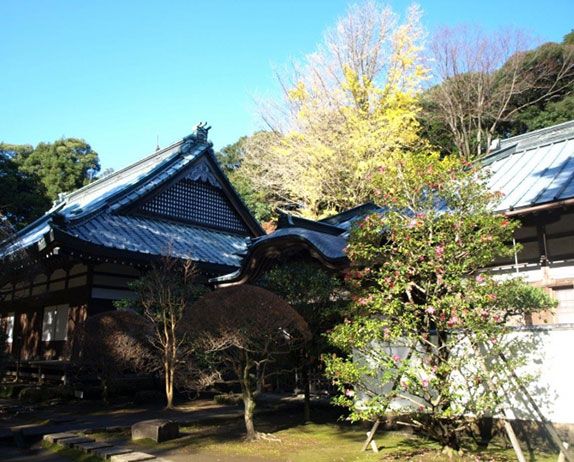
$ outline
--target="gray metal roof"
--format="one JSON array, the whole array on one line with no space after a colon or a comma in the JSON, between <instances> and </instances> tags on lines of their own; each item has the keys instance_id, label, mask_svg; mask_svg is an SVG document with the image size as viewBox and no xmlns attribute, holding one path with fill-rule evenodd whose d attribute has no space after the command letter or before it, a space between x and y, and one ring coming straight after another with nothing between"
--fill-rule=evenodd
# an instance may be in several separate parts
<instances>
[{"instance_id":1,"label":"gray metal roof","mask_svg":"<svg viewBox=\"0 0 574 462\"><path fill-rule=\"evenodd\" d=\"M497 208L498 212L530 207L567 199L574 197L574 120L565 123L502 140L499 147L488 155L483 161L485 168L489 169L492 175L489 180L489 188L493 191L499 191L504 194L502 200Z\"/></svg>"}]
</instances>

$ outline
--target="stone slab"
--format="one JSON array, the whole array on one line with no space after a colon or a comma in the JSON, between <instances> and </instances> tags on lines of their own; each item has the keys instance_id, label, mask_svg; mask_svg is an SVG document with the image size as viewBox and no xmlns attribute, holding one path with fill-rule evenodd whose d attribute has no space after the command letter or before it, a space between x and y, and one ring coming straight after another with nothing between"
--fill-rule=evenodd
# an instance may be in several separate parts
<instances>
[{"instance_id":1,"label":"stone slab","mask_svg":"<svg viewBox=\"0 0 574 462\"><path fill-rule=\"evenodd\" d=\"M153 455L141 452L133 452L129 454L119 455L115 455L110 458L110 462L141 462L149 460L155 459L155 456Z\"/></svg>"},{"instance_id":2,"label":"stone slab","mask_svg":"<svg viewBox=\"0 0 574 462\"><path fill-rule=\"evenodd\" d=\"M123 447L115 447L113 446L108 448L101 448L93 450L92 453L104 459L108 459L113 456L118 455L128 454L133 452L134 450Z\"/></svg>"},{"instance_id":3,"label":"stone slab","mask_svg":"<svg viewBox=\"0 0 574 462\"><path fill-rule=\"evenodd\" d=\"M91 438L88 438L80 436L75 436L77 437L69 438L65 438L58 441L57 443L66 447L74 448L77 444L82 443L94 442L95 440Z\"/></svg>"},{"instance_id":4,"label":"stone slab","mask_svg":"<svg viewBox=\"0 0 574 462\"><path fill-rule=\"evenodd\" d=\"M147 438L151 439L157 443L164 442L179 437L179 424L176 422L164 419L154 419L150 420L142 421L132 424L131 431L132 440L144 439Z\"/></svg>"},{"instance_id":5,"label":"stone slab","mask_svg":"<svg viewBox=\"0 0 574 462\"><path fill-rule=\"evenodd\" d=\"M97 449L105 448L109 448L113 446L113 444L109 442L99 441L101 442L94 441L96 442L79 443L75 445L76 448L81 450L85 452L89 452L94 450Z\"/></svg>"},{"instance_id":6,"label":"stone slab","mask_svg":"<svg viewBox=\"0 0 574 462\"><path fill-rule=\"evenodd\" d=\"M43 436L43 440L53 444L61 440L68 438L74 438L78 436L75 433L63 432L59 433L47 434Z\"/></svg>"}]
</instances>

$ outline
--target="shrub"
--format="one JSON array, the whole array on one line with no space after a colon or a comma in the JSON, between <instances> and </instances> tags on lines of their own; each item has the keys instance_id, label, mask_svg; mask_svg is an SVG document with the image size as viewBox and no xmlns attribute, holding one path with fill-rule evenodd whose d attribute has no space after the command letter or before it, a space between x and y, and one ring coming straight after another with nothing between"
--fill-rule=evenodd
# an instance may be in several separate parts
<instances>
[{"instance_id":1,"label":"shrub","mask_svg":"<svg viewBox=\"0 0 574 462\"><path fill-rule=\"evenodd\" d=\"M42 388L38 387L26 387L28 388L23 388L20 392L18 396L19 401L26 404L36 404L41 402L45 399L43 396L43 392Z\"/></svg>"},{"instance_id":2,"label":"shrub","mask_svg":"<svg viewBox=\"0 0 574 462\"><path fill-rule=\"evenodd\" d=\"M237 405L242 403L242 395L239 393L223 393L214 396L214 400L217 404L226 405Z\"/></svg>"}]
</instances>

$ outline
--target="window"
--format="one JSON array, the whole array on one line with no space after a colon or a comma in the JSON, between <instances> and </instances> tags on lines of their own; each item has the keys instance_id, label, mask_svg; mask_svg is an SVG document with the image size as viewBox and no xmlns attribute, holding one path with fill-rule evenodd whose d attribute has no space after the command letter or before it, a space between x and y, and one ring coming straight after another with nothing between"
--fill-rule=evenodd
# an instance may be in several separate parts
<instances>
[{"instance_id":1,"label":"window","mask_svg":"<svg viewBox=\"0 0 574 462\"><path fill-rule=\"evenodd\" d=\"M2 321L1 326L4 331L6 335L6 343L13 343L13 336L15 317L15 313L8 313L2 317Z\"/></svg>"},{"instance_id":2,"label":"window","mask_svg":"<svg viewBox=\"0 0 574 462\"><path fill-rule=\"evenodd\" d=\"M44 308L43 324L42 329L42 341L62 341L67 339L67 333L69 309L69 305L58 305Z\"/></svg>"},{"instance_id":3,"label":"window","mask_svg":"<svg viewBox=\"0 0 574 462\"><path fill-rule=\"evenodd\" d=\"M574 288L558 288L553 290L555 298L558 300L558 305L556 309L556 323L574 323Z\"/></svg>"}]
</instances>

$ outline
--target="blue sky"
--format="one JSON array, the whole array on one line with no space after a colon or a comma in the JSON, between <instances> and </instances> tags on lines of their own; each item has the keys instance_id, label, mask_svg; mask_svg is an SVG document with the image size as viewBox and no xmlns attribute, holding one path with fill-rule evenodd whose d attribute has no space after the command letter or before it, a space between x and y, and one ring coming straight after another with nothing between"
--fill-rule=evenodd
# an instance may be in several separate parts
<instances>
[{"instance_id":1,"label":"blue sky","mask_svg":"<svg viewBox=\"0 0 574 462\"><path fill-rule=\"evenodd\" d=\"M158 135L160 145L165 146L190 133L197 122L206 120L213 127L210 136L217 149L260 127L255 112L254 95L272 95L276 90L273 69L314 50L325 29L344 13L350 1L341 0L173 0L169 1L93 0L0 0L0 57L3 71L0 75L0 142L31 144L72 136L86 139L100 155L102 167L120 168L152 152ZM429 30L441 25L469 23L491 28L510 26L525 28L544 41L558 41L574 27L574 0L537 1L473 0L420 0L425 15L423 22ZM403 12L410 1L389 2L395 11Z\"/></svg>"}]
</instances>

